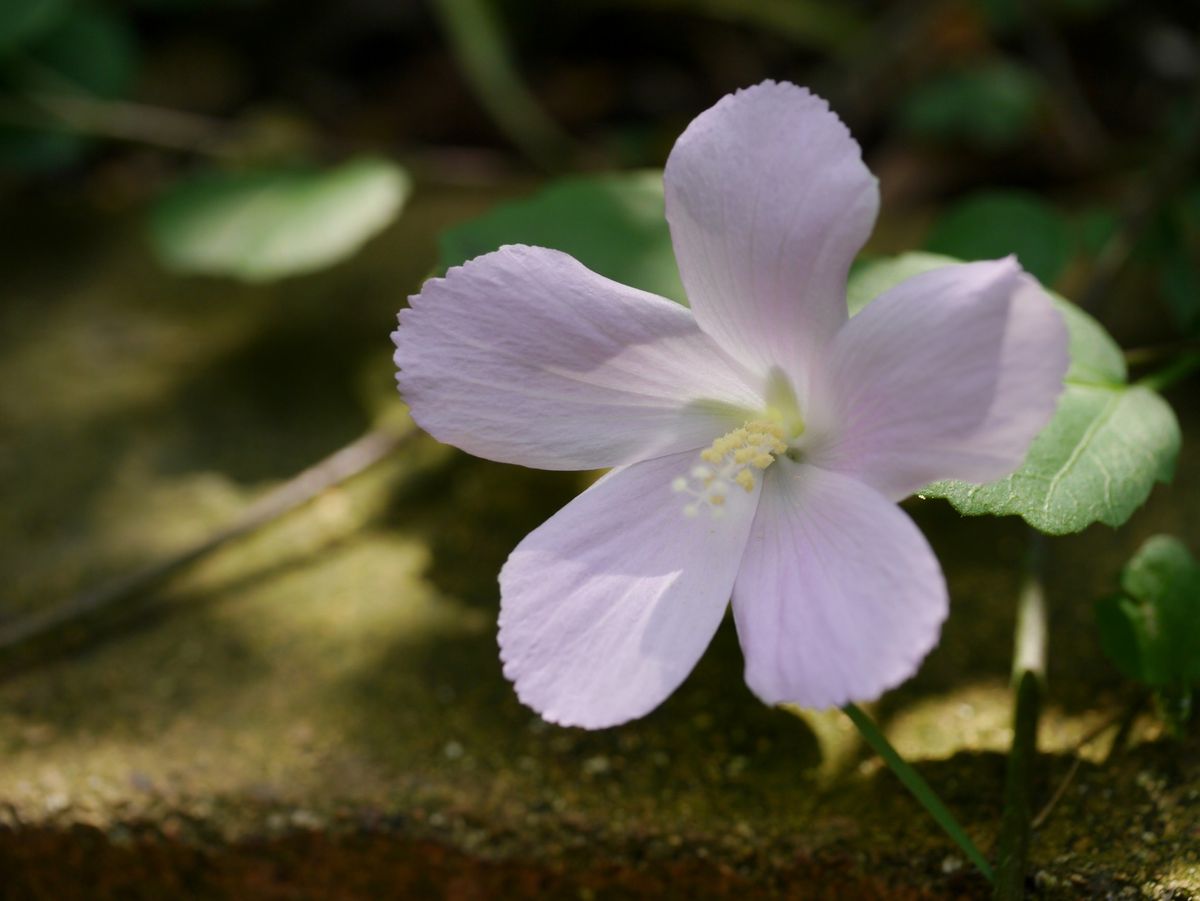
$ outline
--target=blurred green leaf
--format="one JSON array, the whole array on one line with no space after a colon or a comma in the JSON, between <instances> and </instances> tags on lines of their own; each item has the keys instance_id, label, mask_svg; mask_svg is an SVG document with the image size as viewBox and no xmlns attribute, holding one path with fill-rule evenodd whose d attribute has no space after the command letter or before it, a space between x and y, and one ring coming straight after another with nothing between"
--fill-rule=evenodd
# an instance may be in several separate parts
<instances>
[{"instance_id":1,"label":"blurred green leaf","mask_svg":"<svg viewBox=\"0 0 1200 901\"><path fill-rule=\"evenodd\" d=\"M6 53L16 47L34 40L54 27L67 11L70 0L4 0L0 5L0 54Z\"/></svg>"},{"instance_id":2,"label":"blurred green leaf","mask_svg":"<svg viewBox=\"0 0 1200 901\"><path fill-rule=\"evenodd\" d=\"M916 87L902 103L899 114L901 125L916 136L940 140L963 140L989 150L1007 149L1019 143L1030 131L1036 119L1043 92L1040 80L1025 67L1011 62L999 61L940 75Z\"/></svg>"},{"instance_id":3,"label":"blurred green leaf","mask_svg":"<svg viewBox=\"0 0 1200 901\"><path fill-rule=\"evenodd\" d=\"M179 272L228 276L248 281L266 281L317 270L348 257L395 218L409 195L410 182L406 172L388 161L361 158L330 169L280 169L233 173L208 173L174 186L158 203L151 215L150 232L155 250L165 267Z\"/></svg>"},{"instance_id":4,"label":"blurred green leaf","mask_svg":"<svg viewBox=\"0 0 1200 901\"><path fill-rule=\"evenodd\" d=\"M686 302L665 220L661 170L562 179L529 198L499 205L485 215L447 230L441 235L439 261L442 271L506 244L525 244L550 247L569 253L591 269L614 280L681 302Z\"/></svg>"},{"instance_id":5,"label":"blurred green leaf","mask_svg":"<svg viewBox=\"0 0 1200 901\"><path fill-rule=\"evenodd\" d=\"M47 119L46 127L15 125L0 125L0 165L23 169L53 169L68 165L78 159L88 144L87 136L71 122L62 120L45 98L113 99L123 96L133 81L137 67L137 47L124 20L99 8L82 6L73 9L37 41L26 47L21 58L6 69L4 81L8 91L18 97L27 98L32 114Z\"/></svg>"},{"instance_id":6,"label":"blurred green leaf","mask_svg":"<svg viewBox=\"0 0 1200 901\"><path fill-rule=\"evenodd\" d=\"M1117 231L1120 225L1120 217L1113 210L1106 208L1094 208L1079 215L1076 220L1076 232L1082 252L1095 258L1101 252Z\"/></svg>"},{"instance_id":7,"label":"blurred green leaf","mask_svg":"<svg viewBox=\"0 0 1200 901\"><path fill-rule=\"evenodd\" d=\"M1155 689L1159 694L1160 708L1169 713L1185 715L1190 706L1192 688L1200 683L1200 568L1181 541L1171 536L1157 535L1147 540L1123 569L1121 579L1122 596L1097 604L1096 615L1104 650L1125 674Z\"/></svg>"},{"instance_id":8,"label":"blurred green leaf","mask_svg":"<svg viewBox=\"0 0 1200 901\"><path fill-rule=\"evenodd\" d=\"M1167 481L1173 472L1180 442L1179 426L1170 407L1156 392L1140 385L1129 385L1121 350L1094 319L1053 292L1049 293L1068 326L1072 362L1056 415L1032 444L1024 465L1009 477L983 486L951 481L929 485L921 494L946 498L964 515L1019 515L1033 527L1055 535L1078 531L1097 521L1119 526L1144 502L1156 480ZM913 275L956 262L951 258L929 254L909 254L857 267L850 280L847 293L852 311L858 311L877 294Z\"/></svg>"},{"instance_id":9,"label":"blurred green leaf","mask_svg":"<svg viewBox=\"0 0 1200 901\"><path fill-rule=\"evenodd\" d=\"M137 49L133 36L125 20L100 8L81 6L75 10L30 51L40 70L31 73L38 89L54 91L77 91L93 97L109 99L123 96L128 90L136 73Z\"/></svg>"},{"instance_id":10,"label":"blurred green leaf","mask_svg":"<svg viewBox=\"0 0 1200 901\"><path fill-rule=\"evenodd\" d=\"M1067 222L1056 209L1027 191L990 191L972 195L954 206L935 224L925 243L928 250L966 260L993 259L1015 252L1024 268L1045 284L1053 284L1069 260L1071 253L1071 237Z\"/></svg>"}]
</instances>

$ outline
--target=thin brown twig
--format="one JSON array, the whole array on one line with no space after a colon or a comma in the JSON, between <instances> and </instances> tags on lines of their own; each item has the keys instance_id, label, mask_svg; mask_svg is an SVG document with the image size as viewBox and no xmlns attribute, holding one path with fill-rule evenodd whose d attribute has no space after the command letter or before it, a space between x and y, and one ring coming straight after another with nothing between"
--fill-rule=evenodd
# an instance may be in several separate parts
<instances>
[{"instance_id":1,"label":"thin brown twig","mask_svg":"<svg viewBox=\"0 0 1200 901\"><path fill-rule=\"evenodd\" d=\"M1140 695L1127 710L1109 718L1087 732L1074 745L1072 750L1073 758L1071 765L1047 802L1030 823L1030 830L1037 830L1042 826L1065 795L1066 791L1076 775L1083 761L1078 755L1087 746L1113 727L1118 727L1118 739L1121 733L1121 727L1132 720L1141 706L1142 700ZM1114 748L1117 742L1115 738Z\"/></svg>"},{"instance_id":2,"label":"thin brown twig","mask_svg":"<svg viewBox=\"0 0 1200 901\"><path fill-rule=\"evenodd\" d=\"M77 132L112 139L159 146L169 149L220 156L222 147L227 145L231 129L226 123L194 114L126 101L106 100L78 94L39 92L29 96L30 103L61 127Z\"/></svg>"},{"instance_id":3,"label":"thin brown twig","mask_svg":"<svg viewBox=\"0 0 1200 901\"><path fill-rule=\"evenodd\" d=\"M74 596L61 603L0 626L0 652L9 650L159 585L185 567L207 556L230 541L256 530L311 500L323 492L364 472L394 453L416 434L415 429L401 430L378 426L287 481L253 503L228 525L178 552L148 564L112 582Z\"/></svg>"},{"instance_id":4,"label":"thin brown twig","mask_svg":"<svg viewBox=\"0 0 1200 901\"><path fill-rule=\"evenodd\" d=\"M128 101L100 97L59 70L25 54L17 53L14 59L32 82L33 87L19 96L0 97L0 116L11 124L62 130L82 134L218 156L222 155L232 129L228 123L197 114Z\"/></svg>"}]
</instances>

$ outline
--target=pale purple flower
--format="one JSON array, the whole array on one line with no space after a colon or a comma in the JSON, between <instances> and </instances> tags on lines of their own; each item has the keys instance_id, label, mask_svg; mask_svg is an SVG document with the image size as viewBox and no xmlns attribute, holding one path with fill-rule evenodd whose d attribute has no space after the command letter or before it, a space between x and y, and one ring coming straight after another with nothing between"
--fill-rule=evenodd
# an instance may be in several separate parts
<instances>
[{"instance_id":1,"label":"pale purple flower","mask_svg":"<svg viewBox=\"0 0 1200 901\"><path fill-rule=\"evenodd\" d=\"M505 246L425 283L394 332L399 384L417 423L440 440L487 459L547 469L613 469L519 544L500 573L499 640L504 669L522 701L552 722L598 729L641 716L659 705L696 665L731 601L749 686L764 702L824 707L873 698L912 675L936 641L948 608L941 568L922 535L896 502L936 479L990 481L1012 472L1053 413L1068 363L1066 329L1043 290L1011 259L946 267L902 282L848 320L845 288L848 268L871 231L878 210L878 184L862 162L860 148L824 101L793 85L767 82L726 97L691 123L671 152L664 175L667 218L690 309L597 275L564 253L528 246Z\"/></svg>"}]
</instances>

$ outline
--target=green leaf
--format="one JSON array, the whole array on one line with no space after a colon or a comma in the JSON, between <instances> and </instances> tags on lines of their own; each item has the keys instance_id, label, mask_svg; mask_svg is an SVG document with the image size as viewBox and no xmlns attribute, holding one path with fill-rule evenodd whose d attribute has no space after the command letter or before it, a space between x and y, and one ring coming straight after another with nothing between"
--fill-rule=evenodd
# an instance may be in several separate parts
<instances>
[{"instance_id":1,"label":"green leaf","mask_svg":"<svg viewBox=\"0 0 1200 901\"><path fill-rule=\"evenodd\" d=\"M68 10L68 0L4 0L0 5L0 55L36 39L54 27Z\"/></svg>"},{"instance_id":2,"label":"green leaf","mask_svg":"<svg viewBox=\"0 0 1200 901\"><path fill-rule=\"evenodd\" d=\"M972 195L950 209L934 226L925 243L928 250L966 260L994 259L1015 253L1025 269L1045 284L1052 284L1062 272L1071 255L1071 233L1067 221L1057 210L1031 193L1019 191L990 191Z\"/></svg>"},{"instance_id":3,"label":"green leaf","mask_svg":"<svg viewBox=\"0 0 1200 901\"><path fill-rule=\"evenodd\" d=\"M1125 675L1154 689L1160 712L1177 731L1190 715L1196 685L1200 685L1200 568L1182 543L1173 536L1157 535L1147 540L1124 568L1121 577L1122 596L1108 599L1096 605L1097 622L1103 649Z\"/></svg>"},{"instance_id":4,"label":"green leaf","mask_svg":"<svg viewBox=\"0 0 1200 901\"><path fill-rule=\"evenodd\" d=\"M936 269L962 262L952 256L916 251L893 257L857 261L853 266L847 286L847 300L850 316L855 315L876 298L887 290L912 277Z\"/></svg>"},{"instance_id":5,"label":"green leaf","mask_svg":"<svg viewBox=\"0 0 1200 901\"><path fill-rule=\"evenodd\" d=\"M965 515L1019 515L1035 528L1055 535L1078 531L1097 521L1119 526L1145 501L1155 482L1171 478L1180 443L1179 427L1170 406L1149 387L1128 384L1125 365L1119 348L1095 320L1060 296L1049 293L1069 329L1071 365L1055 417L1032 444L1024 465L1009 477L984 486L958 482L939 482L924 489L922 496L944 497ZM884 290L917 273L957 262L951 258L922 252L859 265L853 272L847 289L851 312L856 312Z\"/></svg>"},{"instance_id":6,"label":"green leaf","mask_svg":"<svg viewBox=\"0 0 1200 901\"><path fill-rule=\"evenodd\" d=\"M1170 480L1180 443L1179 427L1170 406L1155 392L1141 386L1102 386L1068 382L1053 420L1033 442L1023 466L1007 478L983 486L957 482L938 482L922 491L923 495L947 498L963 515L1019 515L1030 525L1048 534L1064 534L1079 531L1096 521L1119 527L1146 500L1155 482Z\"/></svg>"},{"instance_id":7,"label":"green leaf","mask_svg":"<svg viewBox=\"0 0 1200 901\"><path fill-rule=\"evenodd\" d=\"M410 193L408 174L391 162L367 158L351 161L331 169L279 169L232 173L209 173L175 186L161 199L151 214L150 233L154 247L163 265L178 272L228 276L251 282L266 281L318 270L346 258L396 217Z\"/></svg>"},{"instance_id":8,"label":"green leaf","mask_svg":"<svg viewBox=\"0 0 1200 901\"><path fill-rule=\"evenodd\" d=\"M485 215L447 230L441 235L439 261L442 271L507 244L525 244L549 247L569 253L591 269L614 280L679 302L686 303L665 219L661 170L561 179L531 197L499 205Z\"/></svg>"},{"instance_id":9,"label":"green leaf","mask_svg":"<svg viewBox=\"0 0 1200 901\"><path fill-rule=\"evenodd\" d=\"M1147 683L1157 688L1174 684L1191 685L1200 683L1200 568L1182 543L1172 536L1158 535L1147 540L1123 570L1121 582L1123 591L1143 610L1142 648Z\"/></svg>"},{"instance_id":10,"label":"green leaf","mask_svg":"<svg viewBox=\"0 0 1200 901\"><path fill-rule=\"evenodd\" d=\"M1071 367L1067 376L1068 381L1115 385L1125 383L1127 376L1122 350L1096 320L1056 293L1047 291L1068 326ZM847 287L847 298L850 315L854 315L886 290L913 276L962 261L947 255L916 251L889 258L859 261L854 266Z\"/></svg>"},{"instance_id":11,"label":"green leaf","mask_svg":"<svg viewBox=\"0 0 1200 901\"><path fill-rule=\"evenodd\" d=\"M1042 96L1042 83L1028 68L1001 60L939 75L915 88L900 107L900 122L907 130L920 137L948 140L963 140L989 150L1007 149L1019 143L1030 131L1035 121Z\"/></svg>"},{"instance_id":12,"label":"green leaf","mask_svg":"<svg viewBox=\"0 0 1200 901\"><path fill-rule=\"evenodd\" d=\"M1183 584L1195 575L1196 564L1185 545L1176 538L1166 535L1156 535L1147 540L1122 571L1121 588L1127 595L1142 601L1164 598L1176 586Z\"/></svg>"}]
</instances>

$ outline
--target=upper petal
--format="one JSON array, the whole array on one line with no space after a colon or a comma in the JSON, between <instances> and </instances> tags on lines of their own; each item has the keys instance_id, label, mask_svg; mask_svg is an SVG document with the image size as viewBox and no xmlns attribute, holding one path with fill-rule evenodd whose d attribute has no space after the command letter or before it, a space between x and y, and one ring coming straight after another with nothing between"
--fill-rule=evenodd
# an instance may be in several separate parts
<instances>
[{"instance_id":1,"label":"upper petal","mask_svg":"<svg viewBox=\"0 0 1200 901\"><path fill-rule=\"evenodd\" d=\"M753 516L759 488L729 496L724 517L684 517L682 499L671 491L671 482L698 462L694 454L678 454L612 471L521 542L500 573L501 605L499 640L505 675L514 682L519 698L551 722L600 729L644 715L664 700L685 678L709 643L725 612Z\"/></svg>"},{"instance_id":2,"label":"upper petal","mask_svg":"<svg viewBox=\"0 0 1200 901\"><path fill-rule=\"evenodd\" d=\"M835 339L809 396L810 457L820 465L854 474L895 500L939 479L985 482L1002 477L1020 466L1033 439L1053 416L1069 363L1066 327L1043 289L1011 259L955 265L917 275L886 292L847 323Z\"/></svg>"},{"instance_id":3,"label":"upper petal","mask_svg":"<svg viewBox=\"0 0 1200 901\"><path fill-rule=\"evenodd\" d=\"M444 279L430 279L400 315L400 328L393 334L399 386L417 423L436 438L481 457L546 469L602 468L703 445L729 428L729 413L722 405L753 409L760 405L745 370L699 330L691 313L680 305L612 281L592 272L566 254L544 248L509 246L449 271Z\"/></svg>"},{"instance_id":4,"label":"upper petal","mask_svg":"<svg viewBox=\"0 0 1200 901\"><path fill-rule=\"evenodd\" d=\"M949 605L941 569L923 536L905 513L874 490L848 476L782 460L769 470L732 598L734 615L746 662L746 680L752 691L768 704L791 703L818 709L873 699L913 674L936 642Z\"/></svg>"},{"instance_id":5,"label":"upper petal","mask_svg":"<svg viewBox=\"0 0 1200 901\"><path fill-rule=\"evenodd\" d=\"M863 163L860 148L825 101L792 84L768 82L729 95L695 119L677 141L668 159L664 179L667 216L680 272L690 303L701 326L741 359L757 367L779 365L799 382L803 381L801 360L833 335L846 318L845 286L849 266L871 232L879 205L877 182Z\"/></svg>"}]
</instances>

